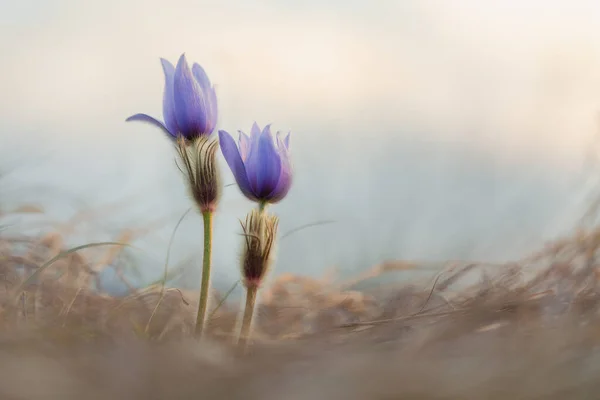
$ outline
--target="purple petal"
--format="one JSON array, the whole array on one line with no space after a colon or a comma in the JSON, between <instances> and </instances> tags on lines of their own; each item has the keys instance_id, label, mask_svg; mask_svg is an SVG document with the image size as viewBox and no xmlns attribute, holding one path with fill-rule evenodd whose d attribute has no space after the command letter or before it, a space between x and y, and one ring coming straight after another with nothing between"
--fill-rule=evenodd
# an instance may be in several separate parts
<instances>
[{"instance_id":1,"label":"purple petal","mask_svg":"<svg viewBox=\"0 0 600 400\"><path fill-rule=\"evenodd\" d=\"M207 132L212 132L216 126L218 114L217 100L216 93L204 69L198 64L194 63L192 67L192 72L202 91L205 102L207 119Z\"/></svg>"},{"instance_id":2,"label":"purple petal","mask_svg":"<svg viewBox=\"0 0 600 400\"><path fill-rule=\"evenodd\" d=\"M179 130L175 116L174 93L174 80L175 68L168 60L161 58L161 61L165 78L165 86L163 96L163 116L165 120L165 125L172 135L176 136Z\"/></svg>"},{"instance_id":3,"label":"purple petal","mask_svg":"<svg viewBox=\"0 0 600 400\"><path fill-rule=\"evenodd\" d=\"M192 67L192 71L195 78L204 92L210 91L211 87L211 83L205 71L198 63L194 63Z\"/></svg>"},{"instance_id":4,"label":"purple petal","mask_svg":"<svg viewBox=\"0 0 600 400\"><path fill-rule=\"evenodd\" d=\"M261 135L262 131L261 130L256 122L254 122L251 129L249 140L248 150L246 156L244 158L244 162L248 170L255 169L249 165L252 163L256 163L258 159L255 155L254 157L253 154L257 154ZM256 177L249 174L249 179L251 180Z\"/></svg>"},{"instance_id":5,"label":"purple petal","mask_svg":"<svg viewBox=\"0 0 600 400\"><path fill-rule=\"evenodd\" d=\"M278 136L277 146L278 144L278 151L281 158L281 170L279 180L274 190L270 193L269 197L271 202L274 203L278 202L284 198L290 190L292 182L292 170L291 163L289 157L289 152L285 144L285 141L281 141ZM289 137L289 133L286 138L287 140Z\"/></svg>"},{"instance_id":6,"label":"purple petal","mask_svg":"<svg viewBox=\"0 0 600 400\"><path fill-rule=\"evenodd\" d=\"M237 131L239 132L239 138L238 143L239 145L240 155L243 161L246 161L248 154L250 146L250 142L248 137L241 131Z\"/></svg>"},{"instance_id":7,"label":"purple petal","mask_svg":"<svg viewBox=\"0 0 600 400\"><path fill-rule=\"evenodd\" d=\"M218 105L216 93L215 89L210 89L208 93L208 103L210 106L210 110L208 114L208 121L207 132L212 133L216 126L218 118Z\"/></svg>"},{"instance_id":8,"label":"purple petal","mask_svg":"<svg viewBox=\"0 0 600 400\"><path fill-rule=\"evenodd\" d=\"M257 184L257 177L254 171L256 171L256 164L260 162L260 158L258 154L260 139L262 131L261 130L256 122L254 122L251 129L249 140L249 146L246 158L245 157L244 162L248 174L248 178L253 189L256 190Z\"/></svg>"},{"instance_id":9,"label":"purple petal","mask_svg":"<svg viewBox=\"0 0 600 400\"><path fill-rule=\"evenodd\" d=\"M247 172L234 140L226 131L220 130L219 132L219 140L222 153L233 174L240 189L244 195L252 200L256 200L256 197L252 191L248 181Z\"/></svg>"},{"instance_id":10,"label":"purple petal","mask_svg":"<svg viewBox=\"0 0 600 400\"><path fill-rule=\"evenodd\" d=\"M251 129L250 135L251 139L256 138L254 137L258 138L260 136L261 132L261 130L256 122L254 122Z\"/></svg>"},{"instance_id":11,"label":"purple petal","mask_svg":"<svg viewBox=\"0 0 600 400\"><path fill-rule=\"evenodd\" d=\"M207 120L205 100L200 86L193 77L184 54L178 60L174 78L174 99L176 120L180 131L185 137L189 138L208 133L206 130Z\"/></svg>"},{"instance_id":12,"label":"purple petal","mask_svg":"<svg viewBox=\"0 0 600 400\"><path fill-rule=\"evenodd\" d=\"M281 169L281 160L274 143L274 140L270 131L270 125L267 125L263 130L259 138L257 149L252 148L249 155L246 164L246 168L250 183L250 185L258 198L266 198L276 187L279 180Z\"/></svg>"},{"instance_id":13,"label":"purple petal","mask_svg":"<svg viewBox=\"0 0 600 400\"><path fill-rule=\"evenodd\" d=\"M160 121L152 117L145 114L136 114L127 118L125 122L133 121L137 121L146 122L156 126L160 128L166 133L170 136L174 138L176 135L170 132L164 124Z\"/></svg>"},{"instance_id":14,"label":"purple petal","mask_svg":"<svg viewBox=\"0 0 600 400\"><path fill-rule=\"evenodd\" d=\"M279 151L281 152L281 149L288 151L288 145L286 144L286 140L289 144L289 132L286 138L282 140L281 137L281 133L278 131L276 135L276 142L278 150Z\"/></svg>"}]
</instances>

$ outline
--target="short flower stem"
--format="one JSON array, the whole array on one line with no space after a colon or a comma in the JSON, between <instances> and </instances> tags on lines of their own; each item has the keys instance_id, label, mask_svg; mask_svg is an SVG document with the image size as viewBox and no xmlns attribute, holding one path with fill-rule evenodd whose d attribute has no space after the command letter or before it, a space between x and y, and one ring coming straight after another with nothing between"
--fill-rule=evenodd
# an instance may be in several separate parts
<instances>
[{"instance_id":1,"label":"short flower stem","mask_svg":"<svg viewBox=\"0 0 600 400\"><path fill-rule=\"evenodd\" d=\"M198 310L195 330L195 334L200 338L204 333L206 313L208 306L208 302L210 282L212 247L213 213L210 211L202 211L204 230L204 244L203 263Z\"/></svg>"},{"instance_id":2,"label":"short flower stem","mask_svg":"<svg viewBox=\"0 0 600 400\"><path fill-rule=\"evenodd\" d=\"M267 204L267 202L260 202L258 208L260 213L263 213L265 211Z\"/></svg>"},{"instance_id":3,"label":"short flower stem","mask_svg":"<svg viewBox=\"0 0 600 400\"><path fill-rule=\"evenodd\" d=\"M239 349L241 353L246 353L248 344L250 338L253 315L258 291L258 286L254 285L249 285L247 288L245 308L240 332L238 342Z\"/></svg>"},{"instance_id":4,"label":"short flower stem","mask_svg":"<svg viewBox=\"0 0 600 400\"><path fill-rule=\"evenodd\" d=\"M246 300L241 329L238 338L238 349L241 354L245 354L247 350L251 334L251 330L255 305L259 287L255 284L250 284L246 286ZM259 213L264 214L268 202L260 202L258 207Z\"/></svg>"}]
</instances>

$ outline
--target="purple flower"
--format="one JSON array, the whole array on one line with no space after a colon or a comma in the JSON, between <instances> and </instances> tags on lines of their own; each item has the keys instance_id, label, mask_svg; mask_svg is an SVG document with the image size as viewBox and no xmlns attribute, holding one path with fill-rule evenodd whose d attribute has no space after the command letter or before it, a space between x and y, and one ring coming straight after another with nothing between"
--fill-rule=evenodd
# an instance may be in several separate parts
<instances>
[{"instance_id":1,"label":"purple flower","mask_svg":"<svg viewBox=\"0 0 600 400\"><path fill-rule=\"evenodd\" d=\"M136 114L130 117L125 121L142 121L151 123L162 129L169 135L175 139L180 133L185 139L190 140L204 135L209 136L214 130L216 125L218 112L216 94L207 75L202 67L195 62L190 70L184 53L182 54L175 69L169 61L161 58L162 65L165 77L165 87L163 97L163 105L164 123L146 114Z\"/></svg>"},{"instance_id":2,"label":"purple flower","mask_svg":"<svg viewBox=\"0 0 600 400\"><path fill-rule=\"evenodd\" d=\"M250 200L265 203L277 203L287 195L292 183L292 171L289 156L289 147L290 133L282 140L277 131L275 143L268 124L262 131L255 122L252 127L250 137L239 131L238 147L231 135L224 131L219 131L220 147L242 193Z\"/></svg>"}]
</instances>

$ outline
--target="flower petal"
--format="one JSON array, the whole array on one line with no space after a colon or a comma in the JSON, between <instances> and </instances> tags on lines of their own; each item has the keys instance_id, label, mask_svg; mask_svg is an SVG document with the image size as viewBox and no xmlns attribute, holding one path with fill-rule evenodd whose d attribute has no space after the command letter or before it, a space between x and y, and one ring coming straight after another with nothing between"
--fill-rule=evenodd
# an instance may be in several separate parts
<instances>
[{"instance_id":1,"label":"flower petal","mask_svg":"<svg viewBox=\"0 0 600 400\"><path fill-rule=\"evenodd\" d=\"M210 89L211 89L211 83L205 71L198 63L194 63L192 67L192 72L196 80L199 84L203 91L206 92Z\"/></svg>"},{"instance_id":2,"label":"flower petal","mask_svg":"<svg viewBox=\"0 0 600 400\"><path fill-rule=\"evenodd\" d=\"M207 110L204 97L200 86L193 77L184 54L179 59L175 72L174 79L174 100L176 121L180 131L185 137L190 138L209 133L206 129L207 116L206 114Z\"/></svg>"},{"instance_id":3,"label":"flower petal","mask_svg":"<svg viewBox=\"0 0 600 400\"><path fill-rule=\"evenodd\" d=\"M270 202L274 203L278 202L284 198L290 190L293 178L293 173L291 163L289 157L289 152L287 147L285 144L285 139L283 142L278 136L277 140L278 150L281 161L281 170L278 183L273 191L269 194ZM289 132L286 138L289 144Z\"/></svg>"},{"instance_id":4,"label":"flower petal","mask_svg":"<svg viewBox=\"0 0 600 400\"><path fill-rule=\"evenodd\" d=\"M240 155L244 162L247 158L250 147L250 142L249 138L241 131L237 131L239 132L239 136L238 145L239 145Z\"/></svg>"},{"instance_id":5,"label":"flower petal","mask_svg":"<svg viewBox=\"0 0 600 400\"><path fill-rule=\"evenodd\" d=\"M171 133L164 124L160 121L152 117L145 114L136 114L127 118L125 122L133 121L137 121L146 122L156 126L160 128L168 135L172 138L176 138L176 134Z\"/></svg>"},{"instance_id":6,"label":"flower petal","mask_svg":"<svg viewBox=\"0 0 600 400\"><path fill-rule=\"evenodd\" d=\"M218 119L218 105L216 93L215 89L210 89L208 93L208 103L210 106L210 110L208 114L207 132L212 133L216 127Z\"/></svg>"},{"instance_id":7,"label":"flower petal","mask_svg":"<svg viewBox=\"0 0 600 400\"><path fill-rule=\"evenodd\" d=\"M278 131L276 134L276 142L278 150L282 149L281 148L282 145L283 147L283 149L287 149L287 146L285 142L286 141L290 142L289 141L289 132L286 138L284 139L281 138L281 132Z\"/></svg>"},{"instance_id":8,"label":"flower petal","mask_svg":"<svg viewBox=\"0 0 600 400\"><path fill-rule=\"evenodd\" d=\"M261 132L261 130L256 122L254 122L251 129L250 135L251 139L257 138L260 136Z\"/></svg>"},{"instance_id":9,"label":"flower petal","mask_svg":"<svg viewBox=\"0 0 600 400\"><path fill-rule=\"evenodd\" d=\"M258 139L258 145L256 149L252 148L249 155L246 165L247 173L251 186L258 198L267 200L268 195L276 188L279 180L281 169L281 160L274 143L273 137L270 131L270 125L266 125Z\"/></svg>"},{"instance_id":10,"label":"flower petal","mask_svg":"<svg viewBox=\"0 0 600 400\"><path fill-rule=\"evenodd\" d=\"M254 165L260 159L257 157L260 138L262 132L257 123L254 122L251 129L249 140L249 144L247 154L244 160L245 165L248 172L251 170L253 171L255 170ZM256 186L256 175L248 173L248 176L248 177L253 188L257 187Z\"/></svg>"},{"instance_id":11,"label":"flower petal","mask_svg":"<svg viewBox=\"0 0 600 400\"><path fill-rule=\"evenodd\" d=\"M249 184L246 170L238 149L233 138L226 131L220 130L219 132L219 140L222 153L240 189L245 196L252 200L257 200Z\"/></svg>"},{"instance_id":12,"label":"flower petal","mask_svg":"<svg viewBox=\"0 0 600 400\"><path fill-rule=\"evenodd\" d=\"M285 147L288 151L289 150L290 140L291 131L290 133L289 131L285 139L284 140Z\"/></svg>"},{"instance_id":13,"label":"flower petal","mask_svg":"<svg viewBox=\"0 0 600 400\"><path fill-rule=\"evenodd\" d=\"M260 138L262 132L257 123L254 122L251 129L249 140L249 146L246 158L244 159L244 163L246 167L248 177L251 187L256 191L257 183L257 177L255 173L254 173L256 169L255 164L260 161L258 154L258 150Z\"/></svg>"},{"instance_id":14,"label":"flower petal","mask_svg":"<svg viewBox=\"0 0 600 400\"><path fill-rule=\"evenodd\" d=\"M179 130L175 116L174 93L174 80L175 68L168 60L161 58L161 61L165 78L165 86L163 96L163 116L165 120L165 126L173 136L176 136Z\"/></svg>"},{"instance_id":15,"label":"flower petal","mask_svg":"<svg viewBox=\"0 0 600 400\"><path fill-rule=\"evenodd\" d=\"M212 86L210 81L205 71L198 63L194 63L192 67L192 72L202 91L205 102L207 121L207 132L212 132L216 126L218 115L218 104L215 90Z\"/></svg>"}]
</instances>

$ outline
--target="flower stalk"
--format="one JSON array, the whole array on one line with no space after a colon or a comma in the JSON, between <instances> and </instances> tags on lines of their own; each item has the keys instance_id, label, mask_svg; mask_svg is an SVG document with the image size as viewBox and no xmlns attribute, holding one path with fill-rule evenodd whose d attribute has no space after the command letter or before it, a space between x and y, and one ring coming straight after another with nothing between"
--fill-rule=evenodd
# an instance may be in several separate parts
<instances>
[{"instance_id":1,"label":"flower stalk","mask_svg":"<svg viewBox=\"0 0 600 400\"><path fill-rule=\"evenodd\" d=\"M244 354L247 352L249 340L251 335L251 331L256 300L258 292L258 286L246 286L246 297L245 306L240 333L238 339L238 347L241 353Z\"/></svg>"},{"instance_id":2,"label":"flower stalk","mask_svg":"<svg viewBox=\"0 0 600 400\"><path fill-rule=\"evenodd\" d=\"M198 309L195 330L195 334L200 337L203 335L204 331L208 306L210 283L210 279L212 259L212 244L213 222L213 211L207 211L202 212L204 229L204 243L203 262Z\"/></svg>"},{"instance_id":3,"label":"flower stalk","mask_svg":"<svg viewBox=\"0 0 600 400\"><path fill-rule=\"evenodd\" d=\"M273 249L277 232L278 224L278 217L264 213L264 206L260 206L258 210L253 208L247 216L245 223L241 223L244 234L244 246L242 260L242 273L244 285L246 288L246 301L240 330L237 342L239 350L243 353L247 352L248 345L251 339L253 316L259 289L273 261Z\"/></svg>"},{"instance_id":4,"label":"flower stalk","mask_svg":"<svg viewBox=\"0 0 600 400\"><path fill-rule=\"evenodd\" d=\"M216 154L218 147L218 141L205 137L200 137L190 142L181 137L177 141L177 147L182 163L180 169L186 178L191 195L203 217L204 245L203 253L202 272L195 330L195 336L202 337L206 326L206 316L209 305L210 280L212 259L212 242L214 213L217 207L221 189L220 178L216 160Z\"/></svg>"}]
</instances>

